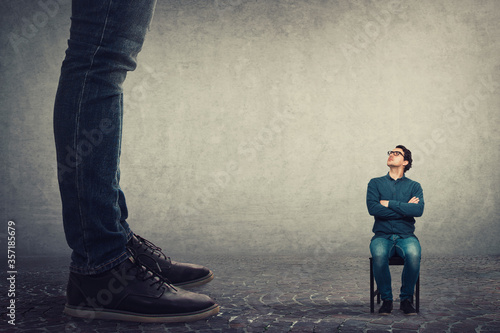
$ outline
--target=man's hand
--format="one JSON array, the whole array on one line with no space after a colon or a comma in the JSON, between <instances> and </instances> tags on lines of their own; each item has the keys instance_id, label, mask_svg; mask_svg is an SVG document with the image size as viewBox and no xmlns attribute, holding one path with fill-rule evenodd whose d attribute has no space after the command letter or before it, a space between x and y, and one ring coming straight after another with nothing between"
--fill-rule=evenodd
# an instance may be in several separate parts
<instances>
[{"instance_id":1,"label":"man's hand","mask_svg":"<svg viewBox=\"0 0 500 333\"><path fill-rule=\"evenodd\" d=\"M419 202L419 198L417 197L412 197L409 201L408 203L413 203L418 204ZM388 207L389 203L389 201L387 200L380 200L380 204L384 206L384 207Z\"/></svg>"},{"instance_id":2,"label":"man's hand","mask_svg":"<svg viewBox=\"0 0 500 333\"><path fill-rule=\"evenodd\" d=\"M417 204L419 203L419 199L418 197L414 197L410 199L408 203L413 203Z\"/></svg>"}]
</instances>

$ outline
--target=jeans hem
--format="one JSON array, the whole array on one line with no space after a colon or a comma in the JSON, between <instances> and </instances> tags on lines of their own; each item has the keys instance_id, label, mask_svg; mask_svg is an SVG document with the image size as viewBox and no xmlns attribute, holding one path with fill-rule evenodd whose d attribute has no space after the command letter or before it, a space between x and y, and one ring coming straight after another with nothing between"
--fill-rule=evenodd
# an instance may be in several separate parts
<instances>
[{"instance_id":1,"label":"jeans hem","mask_svg":"<svg viewBox=\"0 0 500 333\"><path fill-rule=\"evenodd\" d=\"M125 250L122 254L97 267L93 268L83 268L72 265L70 265L70 272L83 275L94 275L98 274L103 273L117 266L129 258L130 254Z\"/></svg>"}]
</instances>

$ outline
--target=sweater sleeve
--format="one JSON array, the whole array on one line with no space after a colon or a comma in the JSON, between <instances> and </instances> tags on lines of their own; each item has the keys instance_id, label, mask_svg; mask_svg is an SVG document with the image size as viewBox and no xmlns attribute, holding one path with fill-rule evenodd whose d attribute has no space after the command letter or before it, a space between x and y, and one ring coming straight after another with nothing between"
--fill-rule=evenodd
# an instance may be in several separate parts
<instances>
[{"instance_id":1,"label":"sweater sleeve","mask_svg":"<svg viewBox=\"0 0 500 333\"><path fill-rule=\"evenodd\" d=\"M411 192L411 197L419 197L419 204L411 203L407 203L399 201L393 200L389 200L389 208L395 212L404 216L417 217L422 216L424 209L424 200L422 187L419 183L415 183Z\"/></svg>"},{"instance_id":2,"label":"sweater sleeve","mask_svg":"<svg viewBox=\"0 0 500 333\"><path fill-rule=\"evenodd\" d=\"M368 185L366 201L369 214L376 217L384 219L399 219L404 216L394 210L384 206L380 204L380 194L376 186L375 181L371 180Z\"/></svg>"}]
</instances>

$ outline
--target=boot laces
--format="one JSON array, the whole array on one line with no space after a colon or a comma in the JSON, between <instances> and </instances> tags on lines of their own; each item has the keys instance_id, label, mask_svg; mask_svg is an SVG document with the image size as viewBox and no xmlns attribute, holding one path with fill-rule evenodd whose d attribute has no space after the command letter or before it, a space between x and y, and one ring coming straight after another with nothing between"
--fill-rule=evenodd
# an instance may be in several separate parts
<instances>
[{"instance_id":1,"label":"boot laces","mask_svg":"<svg viewBox=\"0 0 500 333\"><path fill-rule=\"evenodd\" d=\"M166 260L170 265L171 261L170 257L168 257L163 253L161 248L157 246L148 240L138 235L135 235L142 245L152 252L150 253L154 255L155 255L165 260Z\"/></svg>"},{"instance_id":2,"label":"boot laces","mask_svg":"<svg viewBox=\"0 0 500 333\"><path fill-rule=\"evenodd\" d=\"M150 286L157 285L157 290L159 290L162 286L166 286L174 291L178 291L168 279L157 274L152 268L145 264L138 262L136 255L132 251L128 250L129 253L135 265L136 270L136 276L143 281L151 280ZM159 267L158 263L155 262L155 264Z\"/></svg>"}]
</instances>

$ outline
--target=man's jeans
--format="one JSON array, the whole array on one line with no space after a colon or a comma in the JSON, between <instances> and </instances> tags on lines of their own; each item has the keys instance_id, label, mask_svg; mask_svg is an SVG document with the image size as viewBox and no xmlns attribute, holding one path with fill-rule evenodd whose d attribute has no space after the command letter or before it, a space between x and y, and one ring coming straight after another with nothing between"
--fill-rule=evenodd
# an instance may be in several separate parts
<instances>
[{"instance_id":1,"label":"man's jeans","mask_svg":"<svg viewBox=\"0 0 500 333\"><path fill-rule=\"evenodd\" d=\"M413 295L415 286L418 278L420 269L421 249L418 239L415 237L402 238L396 235L392 235L389 239L381 237L373 238L370 244L370 249L373 260L373 271L376 283L382 300L393 300L391 284L391 276L389 266L389 258L396 253L404 259L404 266L402 274L402 283L400 295L400 300L411 299Z\"/></svg>"},{"instance_id":2,"label":"man's jeans","mask_svg":"<svg viewBox=\"0 0 500 333\"><path fill-rule=\"evenodd\" d=\"M126 221L127 211L124 195L119 186L119 163L121 146L123 108L122 85L128 72L135 69L137 55L141 49L154 12L155 0L73 0L70 36L65 59L62 65L60 79L54 107L54 130L58 169L58 178L62 204L64 228L68 244L73 251L71 271L82 274L96 274L110 269L127 259L126 244L132 234Z\"/></svg>"}]
</instances>

